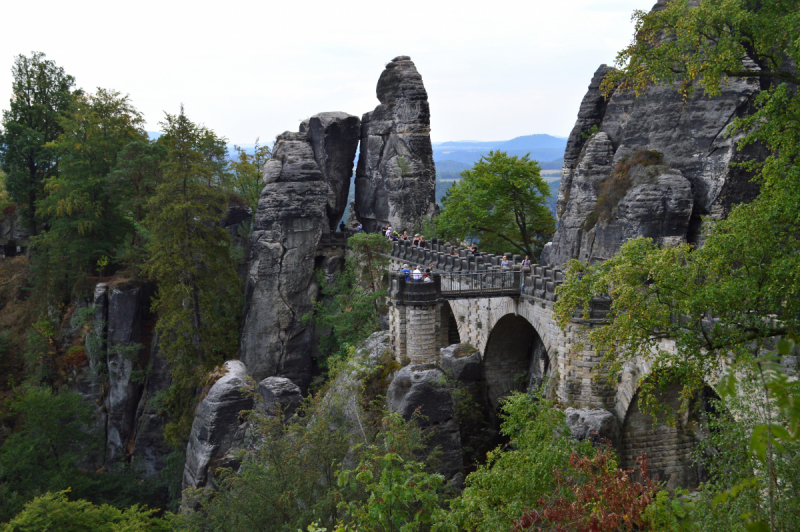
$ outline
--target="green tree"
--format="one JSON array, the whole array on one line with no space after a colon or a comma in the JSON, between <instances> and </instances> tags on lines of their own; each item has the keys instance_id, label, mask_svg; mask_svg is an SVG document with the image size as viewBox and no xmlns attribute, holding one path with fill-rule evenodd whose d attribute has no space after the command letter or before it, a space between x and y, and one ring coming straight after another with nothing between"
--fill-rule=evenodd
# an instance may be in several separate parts
<instances>
[{"instance_id":1,"label":"green tree","mask_svg":"<svg viewBox=\"0 0 800 532\"><path fill-rule=\"evenodd\" d=\"M49 145L59 156L59 172L45 181L46 196L37 202L37 208L48 229L34 241L34 248L39 254L36 260L49 260L53 278L67 277L66 287L71 288L72 282L81 276L96 272L100 258L108 263L126 236L134 231L133 225L122 214L118 206L122 195L112 195L109 186L110 174L116 165L118 155L128 143L145 139L142 116L131 104L128 96L112 90L98 89L96 93L76 95L69 109L60 119L63 133Z\"/></svg>"},{"instance_id":2,"label":"green tree","mask_svg":"<svg viewBox=\"0 0 800 532\"><path fill-rule=\"evenodd\" d=\"M146 205L162 178L162 162L166 154L164 143L154 142L144 139L137 139L128 144L117 154L117 162L108 179L108 190L112 195L120 197L120 208L128 218L133 218L139 225L143 222Z\"/></svg>"},{"instance_id":3,"label":"green tree","mask_svg":"<svg viewBox=\"0 0 800 532\"><path fill-rule=\"evenodd\" d=\"M146 224L151 236L148 248L150 259L143 271L159 283L152 309L159 315L156 331L161 340L160 352L171 366L172 385L164 396L164 404L174 419L166 429L167 441L177 445L187 436L191 425L196 397L195 391L205 375L219 364L236 354L241 306L241 284L231 259L231 240L229 234L218 224L226 208L226 196L208 184L214 182L217 169L214 155L204 151L210 146L217 144L208 140L214 133L191 122L182 110L178 115L167 114L162 126L167 153L163 166L163 179L149 203Z\"/></svg>"},{"instance_id":4,"label":"green tree","mask_svg":"<svg viewBox=\"0 0 800 532\"><path fill-rule=\"evenodd\" d=\"M30 57L20 55L16 57L12 70L12 97L8 110L3 112L2 131L0 135L0 161L3 171L7 174L6 187L13 201L22 207L22 212L29 225L30 235L37 235L37 201L43 197L45 180L56 173L58 160L55 150L47 145L63 133L59 117L72 103L74 79L41 52L33 52Z\"/></svg>"},{"instance_id":5,"label":"green tree","mask_svg":"<svg viewBox=\"0 0 800 532\"><path fill-rule=\"evenodd\" d=\"M415 453L425 452L420 430L412 423L407 423L397 412L384 415L381 428L375 440L363 450L364 457L354 469L337 472L337 481L340 486L348 486L353 492L362 491L368 494L365 500L358 499L343 501L339 506L347 515L340 521L346 525L338 529L368 532L413 532L421 530L430 525L441 512L439 492L445 480L441 474L428 472L425 464L416 458Z\"/></svg>"},{"instance_id":6,"label":"green tree","mask_svg":"<svg viewBox=\"0 0 800 532\"><path fill-rule=\"evenodd\" d=\"M230 171L226 185L229 190L239 195L255 213L261 193L264 187L263 176L263 167L271 157L271 151L268 145L260 145L256 139L254 154L249 154L238 146L234 146L237 157L230 162Z\"/></svg>"},{"instance_id":7,"label":"green tree","mask_svg":"<svg viewBox=\"0 0 800 532\"><path fill-rule=\"evenodd\" d=\"M167 521L153 516L156 511L135 505L123 511L107 504L97 506L85 500L69 501L67 494L70 490L44 494L28 503L23 510L8 523L0 526L1 532L38 532L48 530L64 532L83 532L87 531L98 532L151 532L171 530Z\"/></svg>"},{"instance_id":8,"label":"green tree","mask_svg":"<svg viewBox=\"0 0 800 532\"><path fill-rule=\"evenodd\" d=\"M436 219L437 230L446 238L460 241L471 238L479 240L483 251L502 253L510 248L522 254L530 256L533 260L537 258L555 230L555 220L549 209L550 187L540 175L541 169L538 163L529 159L527 155L521 158L515 156L509 157L505 152L493 151L475 164L472 169L461 173L461 179L452 185L443 199L444 212Z\"/></svg>"},{"instance_id":9,"label":"green tree","mask_svg":"<svg viewBox=\"0 0 800 532\"><path fill-rule=\"evenodd\" d=\"M166 155L166 148L163 142L145 140L133 140L118 153L116 166L109 176L107 189L110 195L117 199L119 214L134 228L116 252L116 261L136 272L147 260L147 243L149 239L149 232L145 226L144 221L148 201L152 198L156 188L163 180L162 162Z\"/></svg>"},{"instance_id":10,"label":"green tree","mask_svg":"<svg viewBox=\"0 0 800 532\"><path fill-rule=\"evenodd\" d=\"M352 253L346 260L345 268L331 277L321 270L317 273L323 297L315 304L314 311L303 319L307 322L314 321L319 328L330 330L330 334L320 335L320 348L325 355L345 356L349 349L359 344L371 334L380 329L380 315L384 312L387 286L384 280L386 270L389 264L388 254L391 246L381 234L358 233L348 238L348 245Z\"/></svg>"},{"instance_id":11,"label":"green tree","mask_svg":"<svg viewBox=\"0 0 800 532\"><path fill-rule=\"evenodd\" d=\"M498 448L487 455L487 462L466 478L466 487L462 494L450 502L450 511L438 520L436 530L490 532L508 530L527 509L537 507L541 498L550 497L556 486L556 471L566 471L571 456L583 457L592 455L591 445L586 441L580 443L571 439L564 420L564 413L554 407L552 402L543 398L534 398L527 394L515 393L503 405L501 433L512 440L508 450Z\"/></svg>"},{"instance_id":12,"label":"green tree","mask_svg":"<svg viewBox=\"0 0 800 532\"><path fill-rule=\"evenodd\" d=\"M92 406L88 405L80 394L65 389L55 393L48 387L25 386L15 389L13 396L3 405L15 421L15 430L8 436L0 449L0 522L6 521L19 512L24 504L45 492L71 488L74 496L123 507L142 502L152 503L158 499L157 487L153 482L137 478L138 472L126 465L119 467L112 473L95 473L82 468L81 464L92 464L100 451L101 437L97 430L95 415Z\"/></svg>"}]
</instances>

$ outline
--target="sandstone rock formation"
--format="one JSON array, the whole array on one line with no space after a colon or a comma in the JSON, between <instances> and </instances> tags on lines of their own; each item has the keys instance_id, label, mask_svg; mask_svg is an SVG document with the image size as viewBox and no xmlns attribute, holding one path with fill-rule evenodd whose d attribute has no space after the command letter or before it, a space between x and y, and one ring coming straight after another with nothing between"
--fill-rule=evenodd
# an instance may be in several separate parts
<instances>
[{"instance_id":1,"label":"sandstone rock formation","mask_svg":"<svg viewBox=\"0 0 800 532\"><path fill-rule=\"evenodd\" d=\"M284 376L305 390L311 380L312 356L315 346L312 327L301 322L302 317L311 310L319 290L313 274L322 234L329 232L338 221L345 207L354 155L358 140L356 134L358 118L342 113L322 113L303 123L299 133L286 132L278 136L273 151L273 156L264 169L264 186L255 217L246 290L247 299L241 345L240 357L258 381L270 376Z\"/></svg>"},{"instance_id":2,"label":"sandstone rock formation","mask_svg":"<svg viewBox=\"0 0 800 532\"><path fill-rule=\"evenodd\" d=\"M209 469L213 461L223 457L231 448L237 440L243 439L246 422L242 422L239 415L241 411L253 409L253 397L241 389L246 385L247 371L246 365L239 361L227 361L224 365L226 372L210 389L206 397L200 402L195 415L187 447L183 481L183 489L205 487L209 480Z\"/></svg>"},{"instance_id":3,"label":"sandstone rock formation","mask_svg":"<svg viewBox=\"0 0 800 532\"><path fill-rule=\"evenodd\" d=\"M376 92L380 103L374 111L364 114L362 120L360 152L356 176L356 216L368 232L375 231L390 223L397 231L412 230L435 212L435 169L430 138L430 113L427 94L420 75L408 56L399 56L387 64L379 79Z\"/></svg>"},{"instance_id":4,"label":"sandstone rock formation","mask_svg":"<svg viewBox=\"0 0 800 532\"><path fill-rule=\"evenodd\" d=\"M281 377L268 377L259 383L258 390L264 401L262 406L265 413L270 416L275 416L281 411L287 420L301 404L303 397L300 388L287 378Z\"/></svg>"},{"instance_id":5,"label":"sandstone rock formation","mask_svg":"<svg viewBox=\"0 0 800 532\"><path fill-rule=\"evenodd\" d=\"M155 336L152 342L150 360L147 377L137 409L135 419L134 442L133 454L141 463L147 476L153 476L162 470L165 465L165 458L172 451L164 439L164 429L167 422L166 413L157 407L156 397L170 386L170 374L168 365L159 354L158 340Z\"/></svg>"},{"instance_id":6,"label":"sandstone rock formation","mask_svg":"<svg viewBox=\"0 0 800 532\"><path fill-rule=\"evenodd\" d=\"M615 416L607 410L586 408L578 409L570 407L566 409L566 423L571 432L572 437L579 441L589 439L595 442L599 442L603 439L609 439L614 447L618 447L620 439L620 429L619 424Z\"/></svg>"},{"instance_id":7,"label":"sandstone rock formation","mask_svg":"<svg viewBox=\"0 0 800 532\"><path fill-rule=\"evenodd\" d=\"M453 401L449 390L444 384L444 373L433 365L413 364L403 368L396 373L389 387L387 400L390 410L400 413L406 420L411 420L417 412L422 416L416 420L425 434L429 435L428 446L432 449L438 446L441 452L438 470L449 480L463 468L461 440L458 424L455 418Z\"/></svg>"},{"instance_id":8,"label":"sandstone rock formation","mask_svg":"<svg viewBox=\"0 0 800 532\"><path fill-rule=\"evenodd\" d=\"M469 354L461 352L459 344L454 344L441 349L441 354L440 363L443 370L451 379L462 382L478 382L481 378L481 368L482 366L481 353L476 350Z\"/></svg>"},{"instance_id":9,"label":"sandstone rock formation","mask_svg":"<svg viewBox=\"0 0 800 532\"><path fill-rule=\"evenodd\" d=\"M308 131L315 159L325 178L328 188L327 214L331 231L335 231L347 206L355 156L360 136L361 123L358 117L339 112L328 112L315 115L301 124L300 132Z\"/></svg>"},{"instance_id":10,"label":"sandstone rock formation","mask_svg":"<svg viewBox=\"0 0 800 532\"><path fill-rule=\"evenodd\" d=\"M578 119L568 140L558 197L558 229L539 262L560 265L572 258L593 262L611 257L627 239L645 235L663 244L682 242L701 244L702 215L718 219L725 216L734 203L751 200L758 192L748 173L732 164L750 158L762 156L759 146L751 146L739 152L736 148L740 136L727 136L728 127L735 118L751 112L759 87L758 82L733 79L724 85L720 97L707 97L699 88L686 102L674 87L653 86L637 98L631 90L615 90L607 101L600 92L600 84L611 69L604 65L597 70L581 104ZM629 164L646 153L659 155L659 162L649 169L647 164Z\"/></svg>"},{"instance_id":11,"label":"sandstone rock formation","mask_svg":"<svg viewBox=\"0 0 800 532\"><path fill-rule=\"evenodd\" d=\"M107 461L111 462L122 459L126 454L128 442L132 434L134 417L138 403L142 385L133 380L133 373L141 346L140 342L142 302L142 288L136 284L123 284L112 289L108 298L107 339L108 352L107 357L109 386L106 403L108 413L107 438Z\"/></svg>"}]
</instances>

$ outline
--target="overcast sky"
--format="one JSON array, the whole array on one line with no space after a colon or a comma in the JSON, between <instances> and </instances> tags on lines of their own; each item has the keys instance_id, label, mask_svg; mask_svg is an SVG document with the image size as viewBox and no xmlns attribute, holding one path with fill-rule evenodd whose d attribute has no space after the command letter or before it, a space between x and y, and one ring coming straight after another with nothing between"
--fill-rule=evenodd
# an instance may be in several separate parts
<instances>
[{"instance_id":1,"label":"overcast sky","mask_svg":"<svg viewBox=\"0 0 800 532\"><path fill-rule=\"evenodd\" d=\"M409 55L422 75L431 103L432 140L502 140L538 132L567 137L575 120L579 104L595 69L602 63L612 64L617 51L629 43L632 32L631 14L634 9L650 9L656 0L559 0L481 1L405 0L401 2L340 0L183 1L169 0L125 2L37 1L18 2L2 1L3 25L0 35L0 107L7 109L11 83L10 70L14 56L40 50L76 78L78 86L90 90L99 86L129 93L134 104L145 114L149 130L156 130L164 111L175 113L183 102L188 116L236 143L271 140L282 131L295 130L302 119L321 111L345 111L359 116L378 105L374 87L386 63L398 55Z\"/></svg>"}]
</instances>

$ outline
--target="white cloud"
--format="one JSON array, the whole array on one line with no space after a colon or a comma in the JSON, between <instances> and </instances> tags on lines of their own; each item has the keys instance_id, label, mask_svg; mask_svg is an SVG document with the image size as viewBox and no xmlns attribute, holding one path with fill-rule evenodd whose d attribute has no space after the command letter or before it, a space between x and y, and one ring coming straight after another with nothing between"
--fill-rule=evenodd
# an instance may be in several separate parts
<instances>
[{"instance_id":1,"label":"white cloud","mask_svg":"<svg viewBox=\"0 0 800 532\"><path fill-rule=\"evenodd\" d=\"M629 41L633 29L629 18L634 9L650 9L654 0L473 1L413 0L390 2L344 0L260 1L149 0L130 2L44 0L36 2L3 2L5 26L0 34L0 108L7 108L11 82L10 67L16 54L42 51L77 78L78 85L88 90L100 86L127 92L146 117L149 129L155 129L165 110L174 113L183 102L189 116L237 143L250 143L259 135L263 142L286 130L296 130L299 120L318 112L340 110L360 115L376 106L375 85L386 62L399 55L411 55L424 79L431 103L433 139L440 141L462 139L498 140L531 133L569 134L590 77L601 63L612 63L617 51Z\"/></svg>"}]
</instances>

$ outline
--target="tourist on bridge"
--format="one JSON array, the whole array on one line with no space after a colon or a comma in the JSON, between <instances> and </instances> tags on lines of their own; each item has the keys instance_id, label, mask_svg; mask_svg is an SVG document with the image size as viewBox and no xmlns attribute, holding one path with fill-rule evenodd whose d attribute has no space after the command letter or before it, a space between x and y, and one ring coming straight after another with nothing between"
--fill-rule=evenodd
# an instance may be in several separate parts
<instances>
[{"instance_id":1,"label":"tourist on bridge","mask_svg":"<svg viewBox=\"0 0 800 532\"><path fill-rule=\"evenodd\" d=\"M522 261L521 266L521 267L525 267L530 268L531 266L531 262L528 255L526 255L524 260Z\"/></svg>"},{"instance_id":2,"label":"tourist on bridge","mask_svg":"<svg viewBox=\"0 0 800 532\"><path fill-rule=\"evenodd\" d=\"M404 264L403 268L401 270L402 273L404 273L406 282L410 282L410 277L411 271L408 265Z\"/></svg>"},{"instance_id":3,"label":"tourist on bridge","mask_svg":"<svg viewBox=\"0 0 800 532\"><path fill-rule=\"evenodd\" d=\"M419 234L415 234L413 239L412 242L412 246L419 246L420 239L420 235Z\"/></svg>"},{"instance_id":4,"label":"tourist on bridge","mask_svg":"<svg viewBox=\"0 0 800 532\"><path fill-rule=\"evenodd\" d=\"M432 278L431 277L428 273L425 273L423 278L423 282L427 283L429 282L433 282Z\"/></svg>"},{"instance_id":5,"label":"tourist on bridge","mask_svg":"<svg viewBox=\"0 0 800 532\"><path fill-rule=\"evenodd\" d=\"M420 282L422 278L422 273L420 270L418 266L416 266L412 274L412 279L413 277L414 282Z\"/></svg>"},{"instance_id":6,"label":"tourist on bridge","mask_svg":"<svg viewBox=\"0 0 800 532\"><path fill-rule=\"evenodd\" d=\"M502 261L501 264L501 269L505 270L511 268L510 263L510 262L506 256L504 256Z\"/></svg>"}]
</instances>

